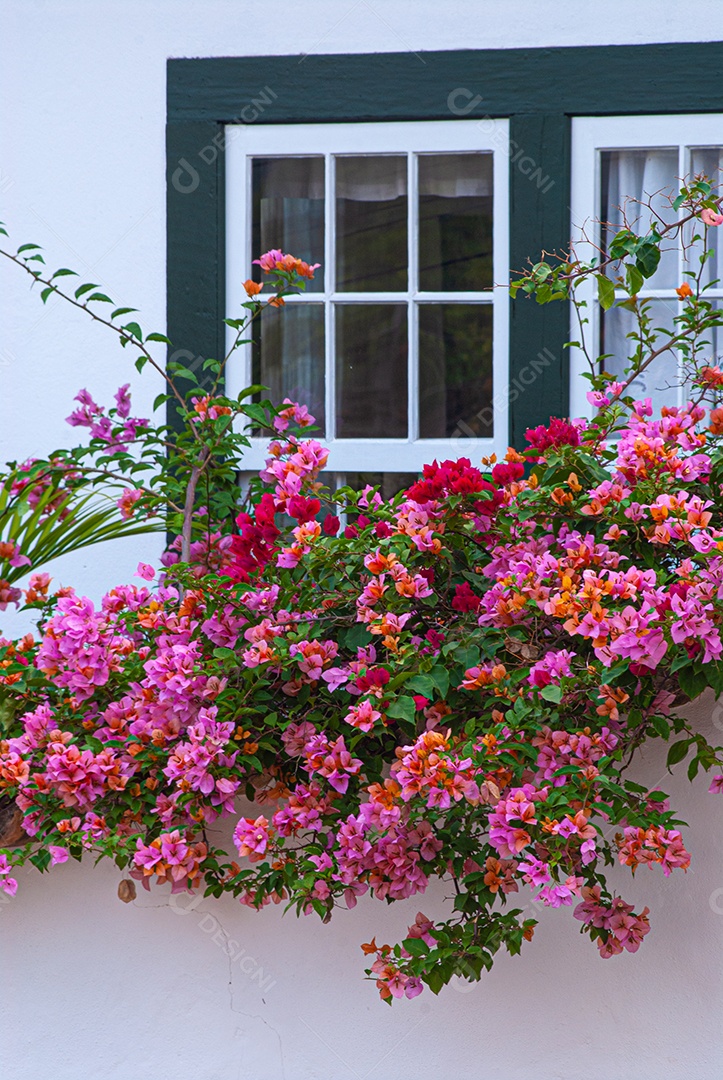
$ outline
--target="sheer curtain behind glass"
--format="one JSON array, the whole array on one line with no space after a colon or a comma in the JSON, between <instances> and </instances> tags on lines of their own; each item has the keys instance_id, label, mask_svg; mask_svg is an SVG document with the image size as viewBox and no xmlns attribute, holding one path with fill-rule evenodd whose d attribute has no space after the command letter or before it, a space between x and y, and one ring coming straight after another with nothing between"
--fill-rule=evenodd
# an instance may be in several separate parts
<instances>
[{"instance_id":1,"label":"sheer curtain behind glass","mask_svg":"<svg viewBox=\"0 0 723 1080\"><path fill-rule=\"evenodd\" d=\"M691 151L691 170L694 175L704 174L718 191L723 187L723 147L713 148L697 148ZM703 269L702 281L704 285L717 281L716 288L720 288L723 283L723 236L721 236L721 228L708 228L707 245L715 250L713 258L707 261ZM686 254L691 269L697 272L699 264L697 259L699 244L692 251ZM699 224L695 232L702 232Z\"/></svg>"},{"instance_id":2,"label":"sheer curtain behind glass","mask_svg":"<svg viewBox=\"0 0 723 1080\"><path fill-rule=\"evenodd\" d=\"M660 225L675 221L677 215L671 204L680 186L678 178L678 147L669 149L605 151L601 153L601 191L602 247L604 251L614 236L625 224L638 234L645 234L654 222ZM608 354L604 362L605 370L621 378L636 344L626 336L634 329L635 321L631 313L617 308L601 314L601 352ZM642 397L652 396L656 405L677 403L678 395L677 359L671 352L652 365L631 385L631 392ZM672 289L679 285L679 245L672 239L664 248L656 273L644 283L647 291ZM672 318L677 312L676 302L670 299L658 299L652 305L651 312L655 326L672 326ZM609 272L614 276L619 271L613 263Z\"/></svg>"},{"instance_id":3,"label":"sheer curtain behind glass","mask_svg":"<svg viewBox=\"0 0 723 1080\"><path fill-rule=\"evenodd\" d=\"M324 158L318 157L258 158L252 162L252 245L255 258L267 250L278 248L310 262L323 262L324 242ZM253 382L268 387L273 400L280 402L287 396L307 406L323 430L325 423L324 358L325 357L323 304L288 305L282 310L266 307L254 325ZM323 264L307 286L307 294L321 293L324 287L324 269ZM256 280L262 280L259 267L254 267Z\"/></svg>"}]
</instances>

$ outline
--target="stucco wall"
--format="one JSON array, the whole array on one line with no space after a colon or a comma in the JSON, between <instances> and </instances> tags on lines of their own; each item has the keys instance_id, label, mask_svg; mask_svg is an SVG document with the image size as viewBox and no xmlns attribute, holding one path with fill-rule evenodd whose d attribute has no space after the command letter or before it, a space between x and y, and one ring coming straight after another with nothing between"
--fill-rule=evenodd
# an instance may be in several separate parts
<instances>
[{"instance_id":1,"label":"stucco wall","mask_svg":"<svg viewBox=\"0 0 723 1080\"><path fill-rule=\"evenodd\" d=\"M431 915L444 903L440 892L405 907L370 902L324 926L270 909L257 915L230 901L211 902L183 915L162 893L145 894L126 908L114 897L119 876L111 867L59 866L49 878L22 874L17 899L0 906L0 1000L3 1012L0 1070L3 1080L142 1080L195 1077L210 1080L303 1080L390 1075L427 1078L590 1080L718 1080L723 1074L721 959L723 955L723 804L680 775L669 785L693 831L693 868L666 881L647 871L621 883L625 896L651 908L652 931L638 954L601 962L568 913L543 911L535 940L518 959L503 958L479 986L452 988L386 1009L372 985L362 981L361 941L398 937L419 908ZM317 0L273 10L247 2L8 0L0 17L1 216L18 244L32 239L47 248L52 265L71 265L120 301L142 308L143 326L163 329L165 225L164 162L165 61L168 56L272 54L352 52L704 40L714 35L721 4L702 0L690 14L670 0L596 3L522 0L509 10L498 3L425 0ZM80 385L106 403L120 382L136 382L125 354L102 331L52 299L44 309L18 271L0 267L0 458L46 453L68 437L62 421ZM139 559L153 560L157 545L149 539L65 560L55 574L96 596L102 588L130 577ZM138 413L147 413L158 387L149 378L137 390ZM696 709L702 724L723 726L723 713L705 701ZM664 777L662 763L651 758L646 767L651 783ZM238 943L230 962L219 927ZM0 624L6 630L21 624L5 617Z\"/></svg>"}]
</instances>

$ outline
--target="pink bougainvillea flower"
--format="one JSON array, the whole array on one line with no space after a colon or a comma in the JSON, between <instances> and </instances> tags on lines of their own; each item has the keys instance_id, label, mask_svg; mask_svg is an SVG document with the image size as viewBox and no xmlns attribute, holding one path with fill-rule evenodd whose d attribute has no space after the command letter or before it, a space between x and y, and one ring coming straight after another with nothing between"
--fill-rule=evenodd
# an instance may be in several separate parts
<instances>
[{"instance_id":1,"label":"pink bougainvillea flower","mask_svg":"<svg viewBox=\"0 0 723 1080\"><path fill-rule=\"evenodd\" d=\"M723 224L723 214L714 211L706 206L701 212L700 216L705 225L715 227L719 226Z\"/></svg>"},{"instance_id":2,"label":"pink bougainvillea flower","mask_svg":"<svg viewBox=\"0 0 723 1080\"><path fill-rule=\"evenodd\" d=\"M126 520L132 516L135 503L142 497L143 491L136 489L126 488L117 502L119 508L121 513L121 517Z\"/></svg>"}]
</instances>

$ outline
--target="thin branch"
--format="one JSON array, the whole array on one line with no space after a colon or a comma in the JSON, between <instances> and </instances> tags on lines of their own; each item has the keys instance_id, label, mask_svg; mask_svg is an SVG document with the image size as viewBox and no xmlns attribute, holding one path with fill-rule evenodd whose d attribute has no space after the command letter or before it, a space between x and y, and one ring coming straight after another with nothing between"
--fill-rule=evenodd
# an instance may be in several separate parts
<instances>
[{"instance_id":1,"label":"thin branch","mask_svg":"<svg viewBox=\"0 0 723 1080\"><path fill-rule=\"evenodd\" d=\"M93 320L106 326L115 332L123 342L130 342L138 348L150 364L163 378L182 407L186 408L185 402L172 379L160 364L154 358L145 345L134 336L112 322L100 316L87 306L87 304L67 295L50 280L42 277L40 273L28 266L26 261L0 248L0 254L12 261L30 275L33 279L50 288L59 296L72 305L88 314ZM194 432L195 436L199 438L198 434Z\"/></svg>"},{"instance_id":2,"label":"thin branch","mask_svg":"<svg viewBox=\"0 0 723 1080\"><path fill-rule=\"evenodd\" d=\"M206 447L202 450L200 464L194 466L187 485L185 502L183 514L182 542L180 560L185 563L189 561L192 530L192 524L196 489L198 482L206 467L211 457L211 449Z\"/></svg>"}]
</instances>

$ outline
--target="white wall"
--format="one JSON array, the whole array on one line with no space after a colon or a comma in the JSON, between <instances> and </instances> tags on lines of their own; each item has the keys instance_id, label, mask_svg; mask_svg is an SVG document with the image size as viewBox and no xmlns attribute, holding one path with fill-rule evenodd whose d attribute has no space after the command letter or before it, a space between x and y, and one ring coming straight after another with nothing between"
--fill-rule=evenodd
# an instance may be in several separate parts
<instances>
[{"instance_id":1,"label":"white wall","mask_svg":"<svg viewBox=\"0 0 723 1080\"><path fill-rule=\"evenodd\" d=\"M623 893L650 908L654 928L638 954L602 962L566 912L544 912L536 939L519 959L503 958L482 984L385 1008L363 980L360 941L401 935L419 907L432 915L441 898L388 909L373 901L325 926L270 911L256 915L227 900L180 917L159 892L125 907L114 898L118 875L112 868L59 867L49 877L23 876L18 897L0 908L2 1032L0 1072L4 1080L144 1080L197 1076L202 1080L294 1080L395 1075L402 1080L456 1075L464 1080L575 1080L583 1074L591 1080L718 1080L723 1074L721 951L723 944L723 803L679 778L674 783L684 815L693 827L693 869L666 882L646 870ZM140 307L144 327L163 330L165 226L164 157L166 57L626 43L709 39L718 23L720 3L701 0L690 14L676 0L592 3L575 0L518 0L513 10L487 0L311 0L279 9L228 0L5 0L0 37L0 206L16 244L32 240L46 247L50 263L76 268L121 302ZM56 301L43 308L20 273L0 266L0 460L45 453L69 437L62 420L81 385L106 403L119 383L134 379L127 356L108 336ZM57 577L97 595L102 588L130 577L139 558L152 559L158 546L149 539L66 560ZM204 911L215 915L273 982L264 991L215 945ZM138 413L147 413L157 388L150 379L137 390ZM664 769L651 761L649 777L658 781Z\"/></svg>"}]
</instances>

